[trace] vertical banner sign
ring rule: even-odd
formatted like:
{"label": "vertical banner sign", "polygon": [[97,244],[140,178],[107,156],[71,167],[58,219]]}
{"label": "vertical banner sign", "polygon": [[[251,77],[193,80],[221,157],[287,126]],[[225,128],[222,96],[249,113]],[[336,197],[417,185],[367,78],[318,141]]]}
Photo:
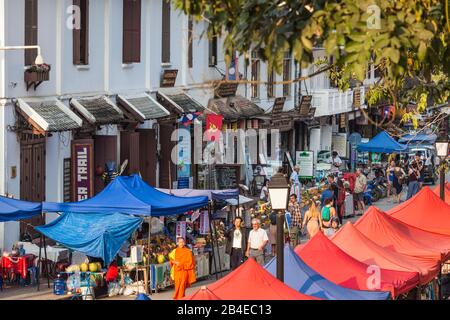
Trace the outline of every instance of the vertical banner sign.
{"label": "vertical banner sign", "polygon": [[312,151],[297,151],[296,154],[296,165],[300,165],[299,177],[302,178],[313,178],[314,174],[314,152]]}
{"label": "vertical banner sign", "polygon": [[92,197],[94,192],[93,185],[93,140],[73,140],[72,143],[71,157],[72,163],[72,201],[80,201]]}
{"label": "vertical banner sign", "polygon": [[205,235],[209,233],[210,228],[209,223],[209,218],[208,213],[209,212],[205,211],[200,215],[200,228],[199,232],[201,235]]}
{"label": "vertical banner sign", "polygon": [[179,128],[178,132],[177,157],[177,178],[178,184],[177,186],[179,189],[184,188],[189,188],[190,167],[191,159],[190,160],[191,155],[191,151],[190,128]]}
{"label": "vertical banner sign", "polygon": [[186,237],[186,221],[177,221],[176,226],[176,238],[181,237],[185,239]]}

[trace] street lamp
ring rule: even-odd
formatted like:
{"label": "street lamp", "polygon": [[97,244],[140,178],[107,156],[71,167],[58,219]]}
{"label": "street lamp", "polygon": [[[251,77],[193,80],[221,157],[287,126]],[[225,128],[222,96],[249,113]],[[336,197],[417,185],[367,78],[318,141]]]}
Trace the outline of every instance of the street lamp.
{"label": "street lamp", "polygon": [[284,282],[284,228],[285,212],[287,205],[289,193],[289,186],[286,178],[281,172],[277,172],[270,180],[268,189],[270,198],[271,209],[276,211],[277,213],[276,223],[277,227],[277,262],[276,266],[277,272],[277,277],[279,280]]}
{"label": "street lamp", "polygon": [[441,134],[441,136],[436,140],[435,145],[437,153],[437,155],[440,159],[440,197],[444,202],[445,200],[445,172],[444,168],[445,164],[444,165],[445,160],[448,155],[449,139],[445,135]]}

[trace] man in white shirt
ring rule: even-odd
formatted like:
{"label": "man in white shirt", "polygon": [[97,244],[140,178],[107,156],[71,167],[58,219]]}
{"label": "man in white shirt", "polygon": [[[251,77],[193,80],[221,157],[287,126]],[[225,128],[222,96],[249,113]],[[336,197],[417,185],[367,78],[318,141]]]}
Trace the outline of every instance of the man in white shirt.
{"label": "man in white shirt", "polygon": [[340,170],[341,169],[339,169],[342,164],[342,161],[339,156],[337,151],[333,151],[332,153],[331,162],[331,166],[330,173],[335,175],[339,174]]}
{"label": "man in white shirt", "polygon": [[268,236],[266,231],[260,228],[260,220],[255,218],[252,221],[252,229],[249,234],[248,243],[246,254],[247,257],[251,257],[255,259],[260,265],[264,265],[265,260],[264,259],[264,249],[267,244],[269,240]]}

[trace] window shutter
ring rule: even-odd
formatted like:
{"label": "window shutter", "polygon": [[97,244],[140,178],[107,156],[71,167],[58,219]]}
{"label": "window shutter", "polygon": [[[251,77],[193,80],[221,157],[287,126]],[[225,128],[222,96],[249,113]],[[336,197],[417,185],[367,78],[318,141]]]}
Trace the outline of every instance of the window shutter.
{"label": "window shutter", "polygon": [[171,11],[170,6],[170,2],[166,0],[162,0],[162,62],[165,63],[169,63],[170,61],[170,17]]}
{"label": "window shutter", "polygon": [[89,0],[73,0],[73,5],[80,7],[80,29],[73,29],[73,65],[87,65],[89,62],[88,58],[89,46]]}
{"label": "window shutter", "polygon": [[124,0],[123,3],[123,63],[136,63],[140,62],[140,53],[141,47],[140,43],[141,39],[141,0]]}
{"label": "window shutter", "polygon": [[[73,27],[74,25],[73,32],[73,65],[77,65],[81,64],[81,56],[80,52],[81,40],[81,29],[76,29],[75,26],[75,21],[73,21]],[[79,6],[81,9],[81,0],[73,0],[73,6]]]}
{"label": "window shutter", "polygon": [[[25,45],[37,45],[38,37],[38,0],[25,0]],[[25,65],[30,65],[34,64],[35,59],[37,55],[37,49],[32,50],[28,49],[25,52],[24,57],[25,61]]]}
{"label": "window shutter", "polygon": [[216,66],[217,64],[217,36],[215,35],[213,35],[212,39],[209,40],[209,66]]}

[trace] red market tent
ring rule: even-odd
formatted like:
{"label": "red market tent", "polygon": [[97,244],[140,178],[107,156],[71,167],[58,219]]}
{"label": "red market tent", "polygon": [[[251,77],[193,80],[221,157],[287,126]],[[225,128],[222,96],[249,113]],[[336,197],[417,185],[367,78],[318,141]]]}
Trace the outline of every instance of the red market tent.
{"label": "red market tent", "polygon": [[191,295],[183,298],[182,300],[222,300],[212,292],[205,286],[202,286],[198,291]]}
{"label": "red market tent", "polygon": [[222,300],[321,300],[311,296],[305,295],[289,287],[273,276],[254,260],[250,258],[238,268],[223,278],[206,287],[214,294]]}
{"label": "red market tent", "polygon": [[353,225],[368,238],[379,245],[393,250],[403,254],[414,256],[440,260],[442,262],[446,261],[450,255],[450,236],[425,231],[408,225],[388,215],[373,206]]}
{"label": "red market tent", "polygon": [[[419,283],[419,276],[418,272],[411,272],[382,269],[378,269],[357,260],[346,253],[342,250],[323,234],[319,232],[303,246],[296,246],[295,251],[303,261],[325,278],[343,287],[359,290],[390,291],[393,298],[401,294],[409,292],[413,288]],[[378,284],[376,280],[378,270],[380,276]]]}
{"label": "red market tent", "polygon": [[424,187],[422,190],[409,200],[387,211],[386,213],[406,224],[427,231],[442,234],[450,235],[450,205],[442,201],[439,196],[434,193],[429,187]]}
{"label": "red market tent", "polygon": [[349,255],[361,262],[370,265],[377,265],[383,269],[418,272],[420,276],[420,284],[428,284],[433,278],[439,274],[440,266],[440,261],[431,259],[411,256],[401,254],[390,249],[381,247],[366,237],[352,225],[349,221],[344,227],[339,230],[330,240]]}
{"label": "red market tent", "polygon": [[[450,204],[450,183],[448,182],[446,182],[445,185],[445,202],[448,204]],[[433,192],[439,196],[440,198],[440,187],[439,185],[433,189]]]}

